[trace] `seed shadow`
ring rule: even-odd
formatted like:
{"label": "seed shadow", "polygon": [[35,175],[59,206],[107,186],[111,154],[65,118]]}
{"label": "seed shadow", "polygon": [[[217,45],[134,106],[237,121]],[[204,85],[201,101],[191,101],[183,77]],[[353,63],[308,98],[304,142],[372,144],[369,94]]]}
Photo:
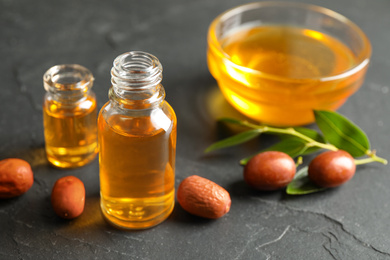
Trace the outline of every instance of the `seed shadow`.
{"label": "seed shadow", "polygon": [[238,180],[228,185],[227,189],[232,197],[238,198],[249,197],[260,197],[264,199],[272,199],[279,198],[283,195],[283,190],[265,191],[260,191],[255,189],[251,187],[243,180]]}
{"label": "seed shadow", "polygon": [[188,226],[197,226],[197,225],[201,226],[211,224],[216,221],[214,220],[216,219],[208,219],[193,215],[184,210],[176,200],[176,203],[173,211],[170,216],[166,221],[167,222],[171,222],[175,224],[182,224]]}
{"label": "seed shadow", "polygon": [[21,200],[21,196],[17,196],[19,197],[10,198],[0,199],[0,208],[7,208],[9,206],[11,207],[12,206],[20,200]]}
{"label": "seed shadow", "polygon": [[100,198],[94,195],[86,197],[84,210],[81,215],[73,219],[64,219],[57,215],[52,207],[51,202],[50,195],[44,200],[45,208],[46,208],[42,217],[44,218],[45,224],[51,227],[51,229],[57,230],[68,229],[73,232],[81,232],[81,230],[92,229],[107,229],[108,225],[105,222],[101,214],[100,205]]}

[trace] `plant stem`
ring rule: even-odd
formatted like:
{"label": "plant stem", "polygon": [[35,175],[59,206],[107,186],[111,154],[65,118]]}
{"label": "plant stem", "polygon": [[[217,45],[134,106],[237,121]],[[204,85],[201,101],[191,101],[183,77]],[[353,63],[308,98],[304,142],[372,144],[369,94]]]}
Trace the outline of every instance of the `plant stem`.
{"label": "plant stem", "polygon": [[[265,133],[285,134],[297,137],[307,142],[307,147],[316,147],[334,151],[338,151],[338,148],[332,144],[319,142],[297,131],[293,128],[278,128],[260,125],[253,124],[244,120],[241,125],[256,129],[259,129],[260,132]],[[375,151],[368,150],[366,153],[369,158],[359,159],[355,159],[355,164],[358,165],[365,164],[373,162],[378,162],[385,165],[389,162],[387,160],[376,155]]]}
{"label": "plant stem", "polygon": [[303,163],[302,155],[301,157],[300,155],[297,159],[296,164],[296,168]]}
{"label": "plant stem", "polygon": [[359,159],[355,159],[355,163],[356,165],[360,165],[369,163],[376,162],[383,163],[381,164],[387,165],[388,161],[386,159],[376,156],[375,154],[371,154],[369,158]]}
{"label": "plant stem", "polygon": [[307,146],[310,147],[317,147],[329,150],[336,151],[338,150],[338,148],[331,144],[323,143],[317,141],[297,131],[293,128],[278,128],[253,124],[246,121],[242,124],[251,128],[259,129],[261,133],[268,133],[285,134],[294,136],[299,138],[307,142]]}

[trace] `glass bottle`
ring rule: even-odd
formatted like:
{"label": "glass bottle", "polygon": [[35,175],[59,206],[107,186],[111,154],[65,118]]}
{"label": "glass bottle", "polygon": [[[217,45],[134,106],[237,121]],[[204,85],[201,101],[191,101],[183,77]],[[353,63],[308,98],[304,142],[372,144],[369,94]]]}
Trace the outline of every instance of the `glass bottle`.
{"label": "glass bottle", "polygon": [[152,55],[144,52],[135,51],[122,54],[115,59],[111,72],[111,79],[112,85],[109,91],[109,101],[104,105],[99,114],[98,122],[100,176],[101,206],[104,217],[114,226],[126,229],[144,229],[158,224],[167,218],[173,210],[174,204],[174,194],[176,138],[176,118],[174,110],[165,100],[165,90],[160,83],[162,79],[162,67],[158,59]]}
{"label": "glass bottle", "polygon": [[46,92],[43,104],[43,116],[46,154],[49,162],[55,166],[62,168],[67,168],[83,166],[93,160],[96,156],[98,151],[97,138],[97,107],[95,94],[91,90],[94,78],[91,72],[84,67],[76,64],[55,65],[47,71],[43,77],[43,81]]}

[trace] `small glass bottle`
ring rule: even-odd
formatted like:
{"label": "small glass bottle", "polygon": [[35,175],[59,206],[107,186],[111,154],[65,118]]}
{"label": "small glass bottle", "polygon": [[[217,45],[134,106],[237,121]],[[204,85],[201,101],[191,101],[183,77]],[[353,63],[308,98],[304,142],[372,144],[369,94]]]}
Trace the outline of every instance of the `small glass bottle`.
{"label": "small glass bottle", "polygon": [[111,73],[111,79],[112,85],[109,91],[109,101],[104,105],[99,114],[98,122],[100,176],[101,206],[104,217],[114,226],[126,229],[144,229],[158,224],[167,218],[173,210],[174,202],[176,135],[176,117],[173,109],[165,100],[165,90],[160,83],[162,79],[162,66],[157,58],[145,52],[134,51],[122,54],[115,59]]}
{"label": "small glass bottle", "polygon": [[47,92],[44,98],[43,109],[45,144],[46,152],[49,162],[55,166],[62,168],[67,168],[83,166],[93,160],[96,156],[98,151],[97,138],[97,107],[95,94],[91,90],[94,78],[91,72],[84,67],[76,64],[55,65],[43,75],[44,88]]}

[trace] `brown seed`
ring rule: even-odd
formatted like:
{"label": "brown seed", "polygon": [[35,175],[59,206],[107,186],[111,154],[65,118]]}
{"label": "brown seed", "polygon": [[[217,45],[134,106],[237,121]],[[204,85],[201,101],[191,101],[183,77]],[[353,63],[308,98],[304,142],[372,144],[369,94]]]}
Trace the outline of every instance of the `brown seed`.
{"label": "brown seed", "polygon": [[61,178],[57,180],[53,188],[51,195],[51,200],[52,206],[56,214],[61,217],[67,219],[72,219],[77,217],[83,213],[85,202],[85,188],[83,182],[79,179],[73,176],[67,176]]}
{"label": "brown seed", "polygon": [[23,194],[30,189],[34,182],[33,173],[31,167],[29,163],[21,159],[15,158],[9,158],[0,161],[0,199],[7,198],[12,198]]}
{"label": "brown seed", "polygon": [[196,175],[191,176],[183,180],[179,186],[177,193],[177,197],[178,201],[182,208],[191,214],[206,218],[215,219],[219,218],[226,214],[230,209],[231,203],[231,199],[229,194],[224,188],[213,182],[209,180]]}
{"label": "brown seed", "polygon": [[340,185],[346,182],[352,178],[356,170],[356,166],[354,162],[354,158],[348,153],[342,150],[336,151],[328,151],[321,154],[314,158],[309,165],[308,171],[308,175],[311,181],[312,181],[317,185],[321,187],[335,187]]}
{"label": "brown seed", "polygon": [[276,190],[287,186],[293,179],[295,175],[296,169],[295,163],[293,159],[288,155],[282,152],[274,151],[268,151],[255,155],[246,165],[244,169],[244,179],[246,183],[256,189],[261,190]]}

